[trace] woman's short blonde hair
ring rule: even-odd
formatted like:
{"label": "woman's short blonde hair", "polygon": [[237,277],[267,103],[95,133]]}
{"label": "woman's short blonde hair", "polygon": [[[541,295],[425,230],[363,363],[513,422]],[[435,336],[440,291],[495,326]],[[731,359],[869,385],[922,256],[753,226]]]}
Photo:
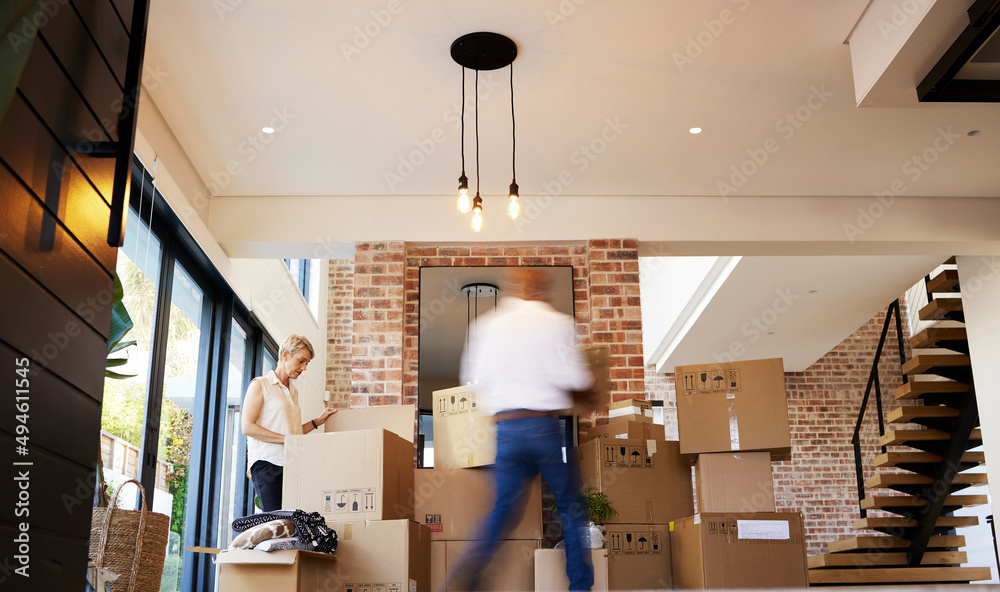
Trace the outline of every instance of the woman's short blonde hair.
{"label": "woman's short blonde hair", "polygon": [[314,358],[315,356],[314,348],[307,338],[303,336],[295,334],[290,334],[285,338],[280,347],[279,352],[279,358],[281,358],[286,351],[292,354],[298,350],[304,348],[309,352],[310,358]]}

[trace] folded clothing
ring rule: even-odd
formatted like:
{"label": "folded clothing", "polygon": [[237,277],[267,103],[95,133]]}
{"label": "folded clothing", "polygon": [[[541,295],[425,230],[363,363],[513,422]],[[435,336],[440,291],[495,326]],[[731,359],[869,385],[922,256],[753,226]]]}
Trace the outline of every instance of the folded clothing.
{"label": "folded clothing", "polygon": [[338,538],[336,532],[327,526],[321,514],[317,512],[307,513],[301,510],[279,510],[270,512],[255,514],[235,519],[232,524],[233,531],[242,532],[261,524],[275,520],[287,519],[293,523],[303,549],[326,553],[332,553],[337,549]]}
{"label": "folded clothing", "polygon": [[280,519],[270,521],[257,525],[246,530],[236,537],[229,545],[229,549],[251,549],[255,548],[265,541],[272,539],[278,539],[290,537],[296,534],[296,529],[293,523],[287,519]]}

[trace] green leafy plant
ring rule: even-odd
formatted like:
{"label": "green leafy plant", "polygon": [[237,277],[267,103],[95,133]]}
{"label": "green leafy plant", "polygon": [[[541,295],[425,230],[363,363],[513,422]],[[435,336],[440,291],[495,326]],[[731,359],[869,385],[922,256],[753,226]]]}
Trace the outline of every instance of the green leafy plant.
{"label": "green leafy plant", "polygon": [[132,329],[134,324],[126,308],[123,303],[124,291],[120,278],[116,275],[114,281],[111,322],[109,337],[108,354],[106,373],[106,377],[120,380],[132,377],[136,375],[125,375],[110,369],[124,365],[128,362],[128,357],[118,358],[112,358],[111,355],[116,353],[136,344],[136,340],[122,341],[126,333]]}
{"label": "green leafy plant", "polygon": [[[588,514],[589,520],[595,524],[602,524],[604,520],[612,517],[618,514],[605,494],[592,488],[587,488],[583,495],[588,508]],[[551,500],[550,504],[550,508],[553,514],[559,514],[555,500]]]}

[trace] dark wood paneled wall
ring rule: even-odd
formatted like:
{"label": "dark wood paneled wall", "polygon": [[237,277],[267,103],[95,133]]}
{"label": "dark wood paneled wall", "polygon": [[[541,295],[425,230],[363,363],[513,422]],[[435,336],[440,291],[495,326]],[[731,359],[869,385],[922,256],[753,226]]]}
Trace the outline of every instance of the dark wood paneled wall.
{"label": "dark wood paneled wall", "polygon": [[[40,3],[44,13],[35,17],[38,32],[12,103],[0,121],[0,386],[0,466],[4,484],[0,490],[0,590],[84,590],[96,463],[99,456],[100,409],[110,316],[111,290],[118,248],[106,244],[115,159],[91,156],[97,142],[117,141],[131,28],[132,0],[60,0]],[[30,363],[30,383],[26,390],[30,406],[22,421],[15,412],[18,359]],[[14,571],[24,566],[26,556],[29,579]],[[31,31],[32,25],[26,22],[18,31]],[[24,471],[28,479],[12,481]],[[18,448],[26,443],[26,456]]]}

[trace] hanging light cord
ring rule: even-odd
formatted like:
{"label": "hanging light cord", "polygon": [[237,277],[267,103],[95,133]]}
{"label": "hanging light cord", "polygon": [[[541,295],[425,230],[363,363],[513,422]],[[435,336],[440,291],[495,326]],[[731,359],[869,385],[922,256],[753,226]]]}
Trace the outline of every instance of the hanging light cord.
{"label": "hanging light cord", "polygon": [[513,78],[513,67],[511,61],[510,68],[510,83],[511,105],[512,127],[512,181],[516,182],[516,164],[515,160],[516,152],[516,132],[514,112]]}
{"label": "hanging light cord", "polygon": [[475,124],[476,146],[476,166],[477,188],[477,196],[479,195],[480,187],[479,149],[479,138],[478,115],[478,85],[479,69],[476,70],[475,89]]}
{"label": "hanging light cord", "polygon": [[466,84],[465,79],[465,68],[463,65],[462,70],[462,102],[461,125],[461,150],[462,172],[462,176],[465,176],[464,142],[464,125],[465,103],[465,88]]}

